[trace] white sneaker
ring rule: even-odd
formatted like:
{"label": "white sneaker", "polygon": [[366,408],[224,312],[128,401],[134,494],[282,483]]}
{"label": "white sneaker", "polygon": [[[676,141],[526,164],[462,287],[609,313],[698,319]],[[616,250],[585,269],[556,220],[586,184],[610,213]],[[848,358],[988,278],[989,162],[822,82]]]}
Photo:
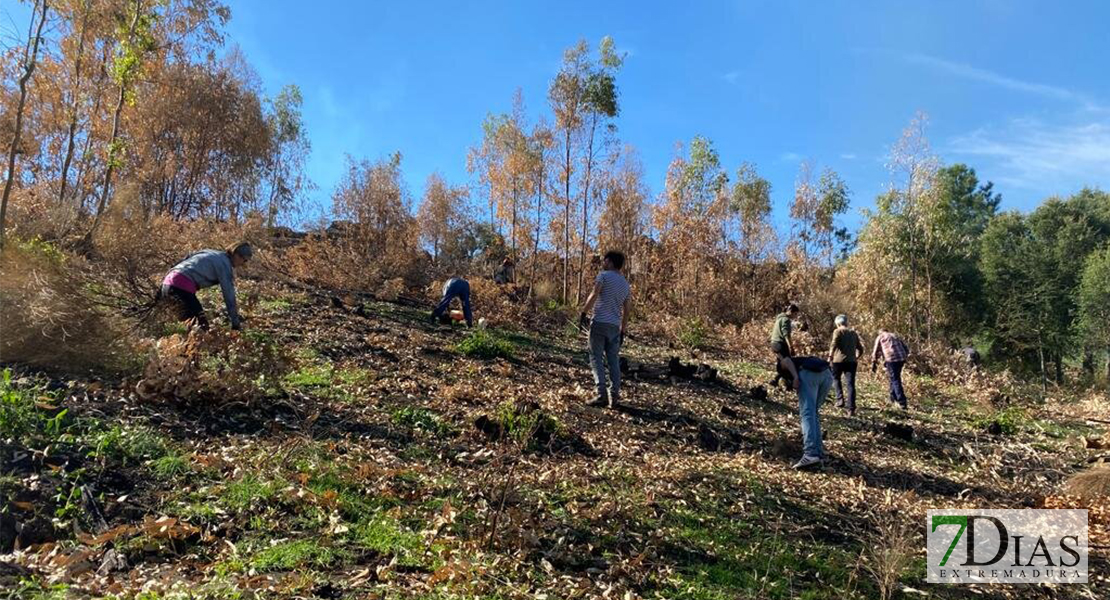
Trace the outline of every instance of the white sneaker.
{"label": "white sneaker", "polygon": [[822,463],[822,459],[818,457],[808,456],[804,456],[797,463],[793,465],[793,469],[801,469],[816,465]]}

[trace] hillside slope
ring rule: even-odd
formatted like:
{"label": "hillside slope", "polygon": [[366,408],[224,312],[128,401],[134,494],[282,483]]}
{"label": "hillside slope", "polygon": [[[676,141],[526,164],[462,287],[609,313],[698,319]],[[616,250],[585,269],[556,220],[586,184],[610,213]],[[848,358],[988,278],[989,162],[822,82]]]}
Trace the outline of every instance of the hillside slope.
{"label": "hillside slope", "polygon": [[[755,388],[768,377],[767,367],[723,351],[708,351],[697,358],[720,369],[719,382],[660,376],[670,356],[688,357],[653,340],[631,339],[624,353],[645,369],[627,383],[622,405],[612,410],[585,406],[592,386],[579,332],[553,326],[544,331],[500,329],[474,339],[458,328],[429,325],[423,306],[283,290],[257,291],[242,342],[219,333],[206,342],[215,352],[163,341],[163,355],[177,348],[203,373],[204,386],[165,374],[187,368],[167,357],[161,381],[94,381],[15,370],[4,385],[1,544],[0,582],[14,597],[381,598],[878,598],[887,587],[898,597],[1106,597],[1106,547],[1092,555],[1092,584],[1048,589],[931,586],[923,582],[924,509],[935,507],[1027,507],[1075,503],[1058,495],[1065,480],[1085,466],[1091,454],[1081,439],[1101,436],[1099,422],[1084,419],[1107,405],[1062,396],[1042,406],[997,398],[993,409],[962,383],[909,374],[910,413],[885,409],[882,380],[861,376],[861,412],[849,419],[827,403],[822,413],[830,464],[812,473],[790,470],[801,449],[795,398],[782,390],[764,398]],[[912,439],[898,438],[891,424],[912,427]],[[1091,513],[1098,532],[1105,532],[1106,512]],[[986,432],[993,420],[1001,434]]]}

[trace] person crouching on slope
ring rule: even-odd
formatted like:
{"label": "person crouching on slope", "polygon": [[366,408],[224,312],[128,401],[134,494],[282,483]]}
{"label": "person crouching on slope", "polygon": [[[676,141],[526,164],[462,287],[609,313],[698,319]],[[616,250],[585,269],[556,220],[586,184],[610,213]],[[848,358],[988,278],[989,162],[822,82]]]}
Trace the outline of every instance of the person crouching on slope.
{"label": "person crouching on slope", "polygon": [[799,413],[803,438],[803,456],[792,468],[800,469],[820,464],[825,459],[819,415],[819,410],[834,382],[829,363],[819,358],[806,356],[804,357],[781,357],[777,364],[777,372],[790,388],[796,390],[799,401]]}
{"label": "person crouching on slope", "polygon": [[448,309],[453,299],[458,298],[461,304],[467,328],[473,326],[470,298],[470,287],[469,282],[465,279],[456,277],[448,280],[444,287],[441,300],[431,314],[430,320],[434,325]]}
{"label": "person crouching on slope", "polygon": [[[580,316],[580,322],[586,320],[588,314],[593,310],[593,317],[589,330],[589,351],[597,392],[591,405],[613,407],[619,402],[620,384],[620,368],[619,353],[630,312],[631,302],[630,286],[620,272],[624,265],[625,257],[620,251],[610,251],[604,255],[602,272],[596,277],[594,287],[587,299]],[[606,368],[608,368],[608,391],[606,384]]]}
{"label": "person crouching on slope", "polygon": [[196,295],[198,290],[216,285],[220,286],[231,328],[237,330],[241,328],[241,321],[236,302],[236,291],[234,283],[234,269],[241,267],[254,255],[250,243],[242,242],[223,250],[205,249],[191,254],[172,268],[162,281],[159,297],[175,306],[180,320],[193,322],[203,330],[207,330],[209,325],[204,309]]}

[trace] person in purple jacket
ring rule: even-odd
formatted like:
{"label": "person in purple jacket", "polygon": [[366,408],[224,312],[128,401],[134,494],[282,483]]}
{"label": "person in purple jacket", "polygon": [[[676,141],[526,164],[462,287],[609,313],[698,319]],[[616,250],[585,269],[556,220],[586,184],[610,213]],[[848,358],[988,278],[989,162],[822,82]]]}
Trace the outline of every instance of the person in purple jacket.
{"label": "person in purple jacket", "polygon": [[908,403],[902,380],[902,372],[909,354],[909,350],[902,338],[887,330],[880,328],[879,334],[876,338],[872,354],[871,372],[875,373],[877,362],[881,359],[887,372],[890,390],[889,397],[890,402],[899,406],[902,410],[906,410]]}
{"label": "person in purple jacket", "polygon": [[249,243],[241,242],[223,250],[205,249],[191,254],[172,268],[162,281],[159,298],[175,307],[180,320],[194,323],[202,329],[207,330],[209,325],[204,309],[196,295],[198,290],[216,285],[220,286],[231,327],[237,330],[241,328],[241,319],[237,308],[233,269],[241,267],[253,256],[253,250]]}

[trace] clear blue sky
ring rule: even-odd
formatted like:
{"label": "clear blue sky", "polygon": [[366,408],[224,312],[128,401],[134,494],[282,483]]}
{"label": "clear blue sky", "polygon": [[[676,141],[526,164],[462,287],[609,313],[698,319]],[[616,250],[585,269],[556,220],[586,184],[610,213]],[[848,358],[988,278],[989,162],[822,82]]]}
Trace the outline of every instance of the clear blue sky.
{"label": "clear blue sky", "polygon": [[640,149],[652,194],[658,194],[676,143],[700,134],[712,139],[730,172],[742,161],[753,161],[773,185],[773,197],[780,220],[790,199],[799,162],[806,157],[840,172],[853,192],[853,210],[870,205],[890,179],[883,163],[888,150],[917,109],[931,115],[930,140],[944,162],[967,162],[1004,195],[1003,207],[1027,210],[1049,195],[1070,193],[1086,185],[1110,188],[1110,1],[948,1],[524,2],[392,2],[273,0],[233,0],[227,41],[240,46],[271,94],[287,83],[297,83],[305,95],[305,121],[313,146],[309,175],[319,186],[316,201],[326,203],[343,168],[345,153],[374,159],[399,149],[410,189],[418,198],[427,175],[437,169],[453,182],[466,182],[465,151],[481,139],[480,124],[487,113],[509,111],[514,90],[521,87],[531,116],[546,112],[546,91],[566,47],[585,37],[592,45],[607,34],[629,55],[618,80],[621,95],[620,138]]}

